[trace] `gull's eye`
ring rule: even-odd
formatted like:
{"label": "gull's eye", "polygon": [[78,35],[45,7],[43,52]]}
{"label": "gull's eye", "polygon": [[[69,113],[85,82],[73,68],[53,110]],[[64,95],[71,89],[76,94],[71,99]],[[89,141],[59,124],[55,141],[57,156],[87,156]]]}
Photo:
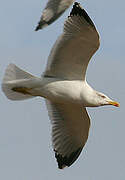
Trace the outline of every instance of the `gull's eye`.
{"label": "gull's eye", "polygon": [[100,93],[97,93],[99,97],[100,96],[102,98],[106,98],[106,96]]}
{"label": "gull's eye", "polygon": [[102,98],[107,98],[103,95],[101,95]]}

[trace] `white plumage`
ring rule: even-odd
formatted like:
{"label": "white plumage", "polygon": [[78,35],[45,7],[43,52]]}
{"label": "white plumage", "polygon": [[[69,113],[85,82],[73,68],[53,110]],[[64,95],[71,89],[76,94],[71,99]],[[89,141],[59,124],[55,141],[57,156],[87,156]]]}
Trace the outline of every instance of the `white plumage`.
{"label": "white plumage", "polygon": [[31,97],[40,96],[46,98],[47,107],[52,124],[52,136],[53,148],[55,152],[55,156],[57,160],[59,169],[66,166],[70,166],[78,157],[87,140],[89,131],[90,124],[90,120],[85,107],[94,107],[106,105],[110,105],[119,106],[119,104],[111,99],[105,95],[101,93],[96,91],[87,84],[85,76],[87,67],[90,59],[99,47],[99,36],[97,31],[92,21],[87,14],[84,9],[80,7],[79,3],[75,3],[71,12],[64,25],[64,30],[61,36],[57,40],[51,51],[46,69],[42,77],[40,78],[33,76],[14,65],[10,64],[7,69],[3,81],[2,88],[5,94],[9,99],[14,100],[19,100],[26,99]]}

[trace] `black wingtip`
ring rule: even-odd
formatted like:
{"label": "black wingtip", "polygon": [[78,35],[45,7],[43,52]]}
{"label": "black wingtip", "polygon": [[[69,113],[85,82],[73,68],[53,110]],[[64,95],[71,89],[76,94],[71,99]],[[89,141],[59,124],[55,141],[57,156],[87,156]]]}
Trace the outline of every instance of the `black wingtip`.
{"label": "black wingtip", "polygon": [[42,20],[40,20],[36,28],[35,27],[35,31],[37,31],[43,29],[44,27],[48,26],[48,23],[46,21]]}
{"label": "black wingtip", "polygon": [[57,160],[58,164],[58,168],[61,169],[62,169],[67,166],[69,167],[70,166],[74,163],[80,154],[83,148],[80,148],[76,151],[71,153],[70,156],[66,157],[68,156],[64,156],[63,158],[63,156],[59,154],[55,151],[55,156]]}
{"label": "black wingtip", "polygon": [[35,31],[37,31],[41,29],[42,29],[42,28],[40,21],[35,29]]}
{"label": "black wingtip", "polygon": [[72,10],[69,17],[71,17],[75,15],[78,16],[76,15],[83,16],[88,23],[92,26],[94,27],[94,24],[86,12],[81,6],[80,3],[76,2],[75,2],[73,6]]}
{"label": "black wingtip", "polygon": [[39,24],[35,29],[35,31],[41,30],[40,29]]}

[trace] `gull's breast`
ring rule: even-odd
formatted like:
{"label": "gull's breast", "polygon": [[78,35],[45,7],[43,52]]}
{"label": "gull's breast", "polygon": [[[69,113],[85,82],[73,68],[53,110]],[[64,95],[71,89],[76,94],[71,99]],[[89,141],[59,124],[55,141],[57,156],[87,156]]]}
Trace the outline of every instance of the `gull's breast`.
{"label": "gull's breast", "polygon": [[81,103],[81,96],[80,96],[83,84],[83,81],[65,80],[60,80],[62,81],[58,80],[54,81],[55,80],[52,80],[48,82],[43,84],[39,90],[39,94],[41,94],[41,96],[46,98],[54,102],[56,102],[61,103],[61,102],[65,103],[69,102],[76,103]]}

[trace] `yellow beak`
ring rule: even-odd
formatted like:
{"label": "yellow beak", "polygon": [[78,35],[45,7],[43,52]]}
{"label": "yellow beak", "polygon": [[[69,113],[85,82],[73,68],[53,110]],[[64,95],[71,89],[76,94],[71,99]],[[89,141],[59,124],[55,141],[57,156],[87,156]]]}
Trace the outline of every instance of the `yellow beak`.
{"label": "yellow beak", "polygon": [[119,103],[114,101],[110,101],[109,104],[110,105],[117,106],[115,107],[120,107],[120,104]]}

